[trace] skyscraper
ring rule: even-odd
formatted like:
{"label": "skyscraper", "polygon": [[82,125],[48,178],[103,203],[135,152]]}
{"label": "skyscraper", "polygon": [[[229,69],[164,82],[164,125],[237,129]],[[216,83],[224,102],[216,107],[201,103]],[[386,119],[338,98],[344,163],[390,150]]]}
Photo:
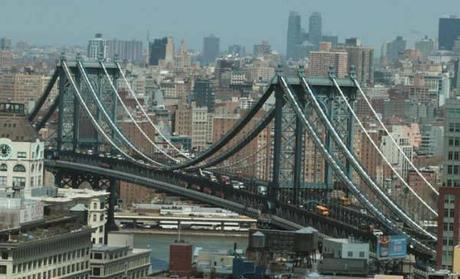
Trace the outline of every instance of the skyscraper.
{"label": "skyscraper", "polygon": [[254,49],[253,53],[255,57],[260,57],[271,53],[271,48],[270,44],[266,41],[262,41],[260,44],[256,44],[254,45]]}
{"label": "skyscraper", "polygon": [[337,77],[342,78],[346,76],[348,71],[348,56],[347,52],[341,50],[337,51],[329,49],[331,45],[329,42],[328,46],[329,46],[328,50],[325,46],[319,51],[314,51],[310,52],[310,57],[307,71],[309,75],[316,76],[323,76],[327,77],[331,66],[334,70]]}
{"label": "skyscraper", "polygon": [[199,107],[207,107],[208,111],[209,112],[210,112],[214,111],[215,95],[212,84],[211,80],[207,79],[197,79],[195,82],[193,90],[193,98],[198,108]]}
{"label": "skyscraper", "polygon": [[355,66],[356,78],[360,84],[364,85],[368,85],[373,84],[374,77],[373,56],[374,51],[372,48],[368,48],[361,46],[359,39],[355,38],[350,38],[346,40],[344,47],[338,47],[337,50],[347,52],[348,56],[348,67]]}
{"label": "skyscraper", "polygon": [[435,48],[435,44],[434,40],[425,36],[424,38],[415,42],[415,49],[416,49],[425,57],[426,57],[431,54],[431,53]]}
{"label": "skyscraper", "polygon": [[102,38],[102,34],[101,33],[97,33],[93,39],[89,40],[87,54],[88,58],[96,60],[101,59],[105,59],[107,56],[107,48],[105,39]]}
{"label": "skyscraper", "polygon": [[460,180],[458,179],[460,172],[459,160],[460,148],[460,118],[457,116],[460,109],[460,102],[456,99],[449,99],[446,103],[445,109],[446,115],[444,122],[444,163],[442,175],[443,175],[443,187],[439,188],[438,207],[438,220],[437,233],[438,239],[436,249],[436,269],[447,269],[452,270],[453,264],[453,254],[454,248],[459,242],[459,225],[458,221],[460,218]]}
{"label": "skyscraper", "polygon": [[159,61],[162,59],[165,59],[166,55],[166,46],[168,42],[168,37],[163,37],[165,38],[156,39],[152,42],[149,43],[149,65],[159,65]]}
{"label": "skyscraper", "polygon": [[406,49],[406,40],[401,36],[397,36],[396,39],[386,44],[386,51],[385,55],[388,60],[388,62],[392,63],[399,59],[400,55],[403,54]]}
{"label": "skyscraper", "polygon": [[175,53],[175,49],[173,37],[169,36],[167,39],[167,42],[165,52],[165,60],[169,62],[173,61],[174,59]]}
{"label": "skyscraper", "polygon": [[11,39],[5,38],[0,38],[0,50],[11,50],[12,44],[12,43]]}
{"label": "skyscraper", "polygon": [[439,18],[439,28],[438,32],[439,44],[439,50],[452,50],[455,41],[460,35],[460,18],[456,18],[455,16],[451,16],[447,18]]}
{"label": "skyscraper", "polygon": [[308,33],[309,42],[315,46],[317,49],[322,38],[322,21],[321,14],[318,12],[313,12],[309,18],[309,35]]}
{"label": "skyscraper", "polygon": [[219,50],[220,40],[219,38],[213,35],[211,35],[207,37],[204,37],[203,44],[203,50],[201,56],[202,56],[202,60],[201,62],[206,65],[215,61],[219,54]]}
{"label": "skyscraper", "polygon": [[113,59],[114,59],[116,55],[120,59],[124,61],[137,62],[142,62],[143,56],[143,46],[142,41],[133,40],[129,40],[131,41],[112,39],[114,40],[107,40],[107,57]]}
{"label": "skyscraper", "polygon": [[287,46],[286,51],[287,49],[286,56],[288,58],[298,58],[299,54],[299,46],[301,45],[302,41],[301,23],[301,19],[300,15],[296,12],[295,11],[291,11],[289,15],[288,23],[287,38]]}

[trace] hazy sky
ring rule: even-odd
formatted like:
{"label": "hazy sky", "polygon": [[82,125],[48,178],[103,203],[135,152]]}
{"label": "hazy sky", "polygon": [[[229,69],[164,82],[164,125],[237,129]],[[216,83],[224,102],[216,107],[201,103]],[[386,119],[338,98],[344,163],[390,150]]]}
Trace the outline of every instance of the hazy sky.
{"label": "hazy sky", "polygon": [[284,53],[286,45],[286,35],[288,14],[290,10],[297,10],[302,16],[302,24],[306,29],[308,16],[314,11],[321,12],[323,20],[323,34],[338,34],[340,41],[347,37],[357,36],[367,45],[379,47],[381,43],[392,39],[397,35],[404,35],[410,42],[425,35],[437,37],[438,17],[451,14],[460,15],[460,0],[267,0],[0,0],[0,37],[7,36],[15,41],[24,40],[37,44],[76,44],[83,45],[97,32],[103,33],[105,38],[134,39],[146,40],[148,29],[152,38],[171,34],[176,39],[176,46],[181,39],[186,40],[190,48],[201,49],[203,36],[213,33],[221,38],[221,49],[225,49],[230,43],[240,43],[252,50],[252,45],[263,40],[268,40],[274,48]]}

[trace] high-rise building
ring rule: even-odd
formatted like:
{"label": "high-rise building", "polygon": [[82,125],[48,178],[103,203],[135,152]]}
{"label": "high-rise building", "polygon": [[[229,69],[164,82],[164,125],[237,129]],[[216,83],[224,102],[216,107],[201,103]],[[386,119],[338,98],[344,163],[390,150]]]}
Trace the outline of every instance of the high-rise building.
{"label": "high-rise building", "polygon": [[12,42],[11,39],[5,38],[0,38],[0,50],[11,50],[12,46]]}
{"label": "high-rise building", "polygon": [[208,79],[197,79],[194,84],[193,93],[193,99],[197,106],[200,107],[207,107],[208,111],[209,112],[210,112],[214,111],[215,97],[215,95],[212,84],[212,81]]}
{"label": "high-rise building", "polygon": [[343,51],[334,51],[329,48],[323,50],[310,52],[310,58],[308,63],[308,67],[307,71],[309,75],[316,76],[323,76],[327,77],[331,67],[338,78],[342,78],[346,76],[348,72],[348,56],[347,52]]}
{"label": "high-rise building", "polygon": [[165,59],[166,55],[166,48],[168,41],[168,37],[158,39],[154,39],[154,41],[149,43],[149,65],[159,65],[160,60],[161,60]]}
{"label": "high-rise building", "polygon": [[453,16],[448,17],[439,18],[439,23],[438,36],[439,44],[438,48],[441,50],[453,50],[455,40],[459,38],[460,34],[460,18]]}
{"label": "high-rise building", "polygon": [[308,36],[309,42],[315,46],[317,49],[319,45],[319,44],[322,40],[322,21],[321,14],[318,12],[313,12],[309,18],[309,31]]}
{"label": "high-rise building", "polygon": [[107,49],[106,40],[102,38],[102,34],[101,33],[97,33],[93,39],[89,40],[88,46],[87,53],[88,58],[94,60],[103,59],[107,58]]}
{"label": "high-rise building", "polygon": [[[33,106],[33,102],[37,100],[42,94],[47,84],[50,77],[47,77],[40,74],[30,73],[7,73],[0,76],[0,102],[15,102],[24,104],[28,105],[28,109],[31,109]],[[53,89],[52,94],[54,97],[57,93],[57,89]]]}
{"label": "high-rise building", "polygon": [[245,56],[245,47],[241,45],[237,44],[233,44],[228,47],[228,54],[235,55],[241,56],[239,57]]}
{"label": "high-rise building", "polygon": [[253,53],[255,57],[260,57],[271,53],[271,48],[270,44],[266,41],[263,41],[259,44],[254,45],[254,49]]}
{"label": "high-rise building", "polygon": [[133,40],[129,40],[131,41],[112,39],[114,40],[107,40],[107,57],[113,59],[117,57],[122,60],[131,62],[138,63],[143,61],[143,45],[142,41]]}
{"label": "high-rise building", "polygon": [[212,118],[212,114],[208,113],[208,109],[205,107],[197,107],[194,103],[192,105],[191,126],[192,149],[199,151],[205,150],[212,141],[212,127],[213,123]]}
{"label": "high-rise building", "polygon": [[219,54],[220,44],[220,39],[213,35],[209,35],[211,36],[204,37],[203,44],[203,49],[201,55],[201,62],[205,65],[207,65],[215,61]]}
{"label": "high-rise building", "polygon": [[287,40],[286,57],[288,58],[297,59],[299,56],[299,49],[302,43],[302,38],[301,19],[300,15],[296,11],[291,11],[289,15],[288,24],[287,36]]}
{"label": "high-rise building", "polygon": [[336,47],[338,44],[338,36],[334,35],[323,35],[321,39],[322,42],[330,42],[332,46],[332,47]]}
{"label": "high-rise building", "polygon": [[180,71],[185,69],[191,67],[191,57],[188,51],[186,43],[184,40],[182,40],[179,48],[178,53],[175,58],[175,60],[176,70]]}
{"label": "high-rise building", "polygon": [[175,49],[173,37],[169,36],[168,35],[166,46],[165,55],[165,59],[167,62],[171,62],[174,61],[175,51]]}
{"label": "high-rise building", "polygon": [[406,40],[404,40],[402,36],[397,36],[396,39],[386,44],[386,51],[385,55],[389,63],[392,63],[399,59],[406,49]]}
{"label": "high-rise building", "polygon": [[348,66],[350,67],[353,65],[355,68],[356,74],[356,78],[360,84],[365,85],[369,85],[373,84],[374,79],[373,54],[374,52],[372,48],[362,47],[358,39],[356,38],[345,39],[347,40],[344,46],[336,49],[347,52],[348,56]]}
{"label": "high-rise building", "polygon": [[426,57],[430,55],[435,48],[435,44],[434,40],[425,36],[424,38],[415,42],[415,49],[417,49],[420,53],[422,56]]}
{"label": "high-rise building", "polygon": [[438,219],[437,234],[438,238],[436,250],[436,265],[437,269],[445,269],[452,270],[453,264],[453,255],[454,247],[459,244],[460,240],[459,234],[460,226],[458,222],[460,218],[460,181],[459,177],[460,173],[460,119],[457,112],[460,111],[460,100],[451,97],[446,103],[445,109],[444,132],[444,165],[442,169],[442,173],[443,187],[440,187],[438,201]]}

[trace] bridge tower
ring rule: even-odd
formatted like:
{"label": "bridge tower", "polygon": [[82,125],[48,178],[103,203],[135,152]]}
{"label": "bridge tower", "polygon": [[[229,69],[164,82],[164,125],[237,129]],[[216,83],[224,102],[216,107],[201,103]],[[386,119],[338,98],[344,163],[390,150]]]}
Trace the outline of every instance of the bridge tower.
{"label": "bridge tower", "polygon": [[[56,150],[60,157],[65,156],[66,152],[93,154],[114,152],[109,144],[104,141],[92,125],[88,115],[80,102],[64,68],[65,63],[83,99],[91,112],[96,118],[104,132],[116,141],[117,139],[114,132],[98,107],[79,67],[77,63],[81,62],[91,84],[113,122],[117,123],[117,98],[101,65],[98,61],[83,61],[78,55],[76,60],[69,61],[62,57],[56,69],[56,82],[58,82],[58,96],[55,108],[59,110],[58,119],[56,145]],[[116,229],[114,218],[114,208],[117,197],[117,187],[118,181],[112,178],[97,175],[93,175],[57,170],[55,174],[55,184],[59,187],[69,187],[76,188],[81,187],[84,182],[89,184],[94,189],[103,189],[110,192],[108,204],[108,218],[105,232]],[[116,86],[119,75],[116,63],[104,62],[109,77]]]}
{"label": "bridge tower", "polygon": [[[91,124],[89,119],[75,95],[74,90],[67,77],[63,67],[63,61],[66,61],[67,66],[75,81],[77,87],[91,112],[95,115],[105,132],[113,137],[114,134],[109,125],[104,121],[103,116],[91,96],[89,87],[84,80],[78,65],[79,60],[84,66],[85,70],[92,85],[110,116],[112,121],[116,122],[117,108],[117,99],[114,92],[111,90],[110,85],[100,64],[96,61],[84,62],[79,57],[74,61],[67,61],[62,57],[57,69],[59,79],[58,88],[59,100],[57,105],[59,110],[57,134],[57,148],[58,152],[65,151],[106,152],[111,152],[109,145],[105,144]],[[115,85],[119,76],[117,66],[113,63],[104,62],[110,77]]]}
{"label": "bridge tower", "polygon": [[[309,139],[306,135],[300,119],[296,115],[293,109],[287,103],[283,90],[278,79],[275,91],[275,108],[272,180],[270,184],[270,197],[273,202],[279,201],[296,205],[301,205],[312,202],[327,202],[327,193],[341,186],[335,179],[332,171],[323,158],[316,154],[313,145],[307,146]],[[351,113],[347,108],[330,78],[326,77],[308,77],[306,78],[316,97],[334,125],[340,136],[350,150],[353,150],[353,118]],[[288,77],[287,81],[308,118],[316,127],[317,132],[324,137],[325,145],[330,152],[338,156],[349,177],[352,177],[352,170],[346,159],[340,154],[331,138],[312,108],[300,81],[304,74],[304,69],[300,68],[297,77]],[[350,79],[336,79],[350,103],[354,106],[356,98],[356,88]],[[323,172],[314,179],[306,175],[307,168],[312,166],[322,166]],[[329,76],[334,78],[334,73],[331,69]],[[280,78],[282,74],[281,70],[277,70]],[[308,170],[312,172],[317,170]]]}

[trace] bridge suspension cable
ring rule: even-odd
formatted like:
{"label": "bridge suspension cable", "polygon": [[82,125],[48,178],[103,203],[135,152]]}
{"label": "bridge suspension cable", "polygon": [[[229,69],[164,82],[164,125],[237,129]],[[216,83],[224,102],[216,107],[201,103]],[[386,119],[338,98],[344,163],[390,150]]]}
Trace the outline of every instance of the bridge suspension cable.
{"label": "bridge suspension cable", "polygon": [[153,122],[150,118],[147,113],[143,107],[140,103],[135,93],[132,89],[121,67],[117,61],[116,63],[117,67],[123,79],[127,86],[128,90],[130,94],[133,98],[144,116],[154,129],[160,136],[160,137],[164,139],[168,145],[169,145],[174,149],[182,156],[187,159],[191,159],[189,155],[188,155],[178,148],[173,144],[171,142]]}
{"label": "bridge suspension cable", "polygon": [[352,80],[357,87],[361,95],[372,112],[372,113],[377,120],[380,125],[384,130],[387,135],[388,135],[392,142],[397,148],[400,153],[403,157],[416,172],[419,177],[423,180],[426,185],[428,185],[431,190],[437,195],[439,195],[439,193],[435,187],[428,181],[414,164],[411,159],[407,156],[401,147],[397,142],[396,140],[389,131],[386,126],[380,118],[366,95],[363,91],[358,81],[353,77],[352,76]]}
{"label": "bridge suspension cable", "polygon": [[140,164],[146,166],[151,166],[144,163],[140,163],[134,158],[127,153],[114,142],[107,134],[98,123],[92,114],[89,108],[83,98],[71,74],[65,61],[62,59],[62,66],[67,78],[72,86],[76,96],[79,102],[83,107],[88,115],[91,121],[94,126],[107,142],[113,146],[116,150],[135,163]]}
{"label": "bridge suspension cable", "polygon": [[341,96],[353,117],[357,122],[362,131],[363,131],[370,142],[384,161],[390,168],[394,172],[397,177],[403,184],[424,206],[436,217],[438,216],[437,210],[435,210],[422,199],[397,171],[389,161],[372,138],[355,112],[337,82],[335,78],[331,76],[331,79],[338,91],[340,96]]}
{"label": "bridge suspension cable", "polygon": [[389,198],[367,173],[355,157],[346,146],[334,128],[332,124],[320,105],[308,83],[306,81],[304,77],[300,77],[301,83],[307,93],[307,98],[313,103],[313,107],[338,146],[355,170],[370,188],[371,187],[374,191],[386,204],[394,212],[407,224],[431,238],[431,239],[436,240],[436,236],[433,235],[416,222],[403,210],[399,206],[395,204],[393,200]]}
{"label": "bridge suspension cable", "polygon": [[270,86],[259,99],[250,109],[244,116],[240,118],[236,124],[222,137],[210,147],[201,153],[195,158],[181,163],[181,164],[167,168],[169,170],[174,170],[183,169],[197,164],[201,162],[210,157],[216,153],[231,140],[243,129],[262,107],[271,94],[274,88],[273,83]]}
{"label": "bridge suspension cable", "polygon": [[341,166],[337,162],[337,161],[326,148],[322,141],[311,124],[308,120],[283,77],[280,77],[280,82],[286,97],[300,119],[302,124],[306,129],[308,133],[312,138],[316,146],[318,146],[324,158],[339,177],[348,187],[359,201],[369,209],[372,214],[390,230],[404,235],[413,242],[415,246],[431,253],[434,253],[434,251],[418,240],[414,238],[399,228],[392,220],[387,217],[371,202],[367,198],[356,186],[345,173]]}
{"label": "bridge suspension cable", "polygon": [[120,96],[117,89],[112,81],[104,64],[101,60],[100,62],[99,62],[107,78],[114,93],[122,106],[124,110],[128,115],[131,121],[133,122],[135,126],[149,143],[154,146],[154,148],[164,155],[168,158],[175,162],[179,162],[180,161],[170,155],[160,147],[153,141],[151,140],[145,132],[136,121],[131,113],[123,100]]}
{"label": "bridge suspension cable", "polygon": [[115,123],[114,123],[102,104],[93,87],[91,83],[81,62],[77,60],[77,66],[80,71],[83,75],[85,81],[90,90],[98,108],[99,108],[110,125],[111,127],[122,140],[126,144],[133,150],[143,158],[148,161],[159,166],[165,166],[165,165],[152,159],[141,151],[135,146],[131,142],[120,130]]}
{"label": "bridge suspension cable", "polygon": [[267,127],[267,126],[275,116],[275,110],[271,109],[263,118],[263,119],[259,121],[254,129],[246,136],[240,141],[227,150],[222,154],[218,157],[200,166],[194,167],[188,170],[195,170],[199,168],[206,168],[217,164],[227,159],[235,154],[249,144],[252,140],[258,136],[263,129]]}
{"label": "bridge suspension cable", "polygon": [[[259,152],[267,147],[267,144],[264,144],[264,145],[258,148],[253,152],[246,156],[235,161],[230,163],[230,164],[223,163],[222,166],[214,166],[209,169],[214,170],[224,169],[227,168],[240,169],[255,165],[260,162],[264,160],[266,160],[266,158],[259,159],[258,161],[253,161],[248,163],[247,160],[257,155]],[[242,161],[243,162],[247,163],[241,165]],[[239,166],[235,168],[234,166]]]}

